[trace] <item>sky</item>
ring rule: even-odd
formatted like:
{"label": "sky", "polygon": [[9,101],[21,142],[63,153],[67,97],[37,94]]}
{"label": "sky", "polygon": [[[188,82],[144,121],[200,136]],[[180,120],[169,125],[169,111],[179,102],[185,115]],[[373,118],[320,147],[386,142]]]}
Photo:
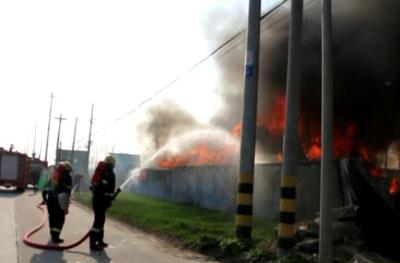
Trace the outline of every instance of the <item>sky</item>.
{"label": "sky", "polygon": [[[213,91],[217,78],[212,60],[207,61],[207,70],[195,74],[205,74],[190,85],[168,85],[173,81],[183,75],[194,65],[207,56],[217,47],[246,27],[248,0],[176,0],[132,1],[76,0],[66,1],[40,0],[36,1],[22,0],[0,0],[0,86],[2,93],[0,107],[0,147],[8,148],[13,143],[16,151],[32,154],[33,150],[44,159],[50,107],[50,94],[54,93],[48,149],[48,161],[54,160],[59,122],[56,118],[61,116],[66,119],[61,122],[60,137],[62,148],[71,149],[73,140],[75,119],[78,118],[75,149],[83,150],[87,147],[91,106],[94,105],[92,148],[94,152],[120,152],[137,154],[142,151],[139,138],[135,135],[135,126],[141,114],[140,110],[146,103],[167,96],[198,118],[199,122],[206,123],[219,106],[218,97]],[[275,0],[262,0],[263,13],[279,1]],[[204,100],[209,104],[204,107]]]}

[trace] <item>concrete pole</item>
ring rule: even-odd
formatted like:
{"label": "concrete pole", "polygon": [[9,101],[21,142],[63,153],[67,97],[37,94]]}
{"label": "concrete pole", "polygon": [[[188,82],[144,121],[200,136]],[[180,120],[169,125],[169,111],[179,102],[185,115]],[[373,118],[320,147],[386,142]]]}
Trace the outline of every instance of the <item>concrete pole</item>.
{"label": "concrete pole", "polygon": [[87,173],[89,177],[89,163],[90,157],[91,141],[92,130],[93,118],[94,104],[92,104],[91,111],[90,125],[89,130],[88,144],[87,151]]}
{"label": "concrete pole", "polygon": [[[64,157],[62,156],[61,155],[62,143],[61,139],[59,144],[58,151],[58,160],[61,161],[61,157]],[[65,160],[65,157],[62,159]]]}
{"label": "concrete pole", "polygon": [[236,236],[240,239],[251,239],[252,221],[253,189],[254,173],[255,146],[256,132],[257,106],[258,73],[260,32],[260,9],[261,5],[260,0],[249,0],[249,7],[247,41],[245,72],[244,110],[243,113],[243,125],[241,142],[240,161],[240,169],[238,186],[237,203],[237,209],[235,219],[235,228]]}
{"label": "concrete pole", "polygon": [[398,153],[397,151],[398,157],[398,169],[400,169],[400,141],[398,142],[397,143],[397,147]]}
{"label": "concrete pole", "polygon": [[288,255],[293,251],[294,243],[294,230],[296,206],[296,174],[298,162],[298,157],[297,155],[299,147],[298,129],[299,125],[301,69],[301,52],[302,32],[303,10],[303,0],[292,0],[291,5],[291,11],[289,41],[288,60],[286,98],[286,119],[283,146],[283,158],[281,174],[280,214],[280,219],[278,229],[278,245],[277,256],[280,257]]}
{"label": "concrete pole", "polygon": [[27,138],[25,149],[26,147],[25,152],[28,156],[29,155],[30,147],[30,141],[29,143],[30,139],[28,135]]}
{"label": "concrete pole", "polygon": [[47,162],[48,147],[49,141],[49,137],[51,122],[52,108],[53,100],[54,96],[53,93],[51,93],[50,98],[51,98],[50,103],[49,117],[48,124],[47,135],[45,151],[45,161]]}
{"label": "concrete pole", "polygon": [[41,138],[40,145],[39,154],[38,159],[41,159],[42,147],[43,142]]}
{"label": "concrete pole", "polygon": [[60,117],[58,117],[54,118],[59,120],[58,134],[57,137],[56,152],[56,156],[55,163],[58,163],[60,161],[59,158],[60,157],[59,154],[59,143],[61,128],[61,123],[63,120],[67,120],[64,118],[62,118],[62,114],[60,114]]}
{"label": "concrete pole", "polygon": [[74,165],[74,153],[75,147],[76,133],[78,120],[77,116],[75,120],[74,132],[72,145],[71,150],[72,148],[71,153],[71,160],[70,160],[72,165]]}
{"label": "concrete pole", "polygon": [[322,148],[321,171],[320,208],[320,223],[319,258],[319,263],[332,263],[332,209],[330,189],[330,183],[332,182],[334,169],[333,163],[334,159],[333,109],[332,67],[331,52],[332,31],[331,14],[331,0],[322,0],[322,13],[321,17],[322,27],[322,128]]}

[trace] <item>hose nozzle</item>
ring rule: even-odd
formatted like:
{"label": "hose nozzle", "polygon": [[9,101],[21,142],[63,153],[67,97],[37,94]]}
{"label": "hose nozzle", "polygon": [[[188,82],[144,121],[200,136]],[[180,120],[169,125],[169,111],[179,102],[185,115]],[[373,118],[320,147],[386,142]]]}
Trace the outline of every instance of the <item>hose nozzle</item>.
{"label": "hose nozzle", "polygon": [[121,191],[120,187],[118,187],[113,196],[113,199],[115,199]]}

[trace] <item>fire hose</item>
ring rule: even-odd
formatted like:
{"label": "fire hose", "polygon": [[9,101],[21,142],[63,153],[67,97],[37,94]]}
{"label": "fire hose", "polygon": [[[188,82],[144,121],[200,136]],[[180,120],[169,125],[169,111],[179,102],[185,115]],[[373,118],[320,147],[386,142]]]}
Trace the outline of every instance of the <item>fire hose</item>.
{"label": "fire hose", "polygon": [[[27,245],[36,248],[48,250],[66,250],[77,246],[84,242],[89,236],[90,232],[89,230],[82,238],[75,242],[67,245],[53,245],[37,243],[30,240],[30,237],[43,228],[46,222],[47,214],[47,209],[44,209],[42,204],[38,204],[36,207],[42,211],[42,218],[40,224],[31,230],[26,232],[23,238],[23,242]],[[122,189],[118,188],[114,195],[113,199],[122,191],[120,190]]]}

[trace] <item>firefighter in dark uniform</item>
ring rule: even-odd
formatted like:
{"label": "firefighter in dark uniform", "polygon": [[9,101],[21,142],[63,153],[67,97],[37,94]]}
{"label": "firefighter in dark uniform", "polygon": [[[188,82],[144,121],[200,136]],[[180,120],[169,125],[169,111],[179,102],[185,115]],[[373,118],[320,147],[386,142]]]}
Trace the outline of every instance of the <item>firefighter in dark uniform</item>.
{"label": "firefighter in dark uniform", "polygon": [[69,162],[65,161],[58,164],[52,176],[49,181],[49,188],[47,192],[46,201],[48,211],[49,219],[49,226],[51,238],[54,243],[62,243],[63,239],[60,238],[60,234],[64,224],[65,220],[65,216],[68,212],[69,197],[71,192],[72,179],[70,173],[72,171],[72,167]]}
{"label": "firefighter in dark uniform", "polygon": [[112,155],[108,155],[104,160],[99,162],[96,168],[91,180],[92,200],[92,206],[94,213],[94,222],[90,232],[90,249],[94,251],[100,251],[104,248],[108,246],[108,244],[104,242],[104,227],[106,216],[106,211],[110,206],[115,197],[115,175],[113,170],[115,166],[115,159]]}

